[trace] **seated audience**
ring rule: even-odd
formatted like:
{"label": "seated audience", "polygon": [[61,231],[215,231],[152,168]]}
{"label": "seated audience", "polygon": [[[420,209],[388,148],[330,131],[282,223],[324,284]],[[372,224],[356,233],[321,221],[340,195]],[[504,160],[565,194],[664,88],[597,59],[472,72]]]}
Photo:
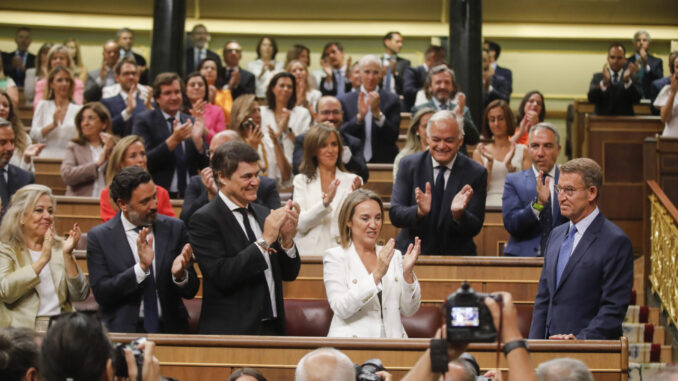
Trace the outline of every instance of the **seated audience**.
{"label": "seated audience", "polygon": [[352,381],[356,380],[356,371],[352,361],[347,355],[340,351],[333,348],[325,347],[314,350],[308,353],[301,358],[296,368],[294,381],[324,381],[328,380],[337,381]]}
{"label": "seated audience", "polygon": [[662,136],[671,137],[678,137],[678,99],[676,99],[676,93],[678,90],[678,56],[674,56],[674,61],[670,62],[671,68],[670,84],[665,85],[660,92],[654,102],[654,106],[660,109],[660,117],[665,126]]}
{"label": "seated audience", "polygon": [[505,181],[507,174],[528,168],[531,164],[530,158],[526,153],[527,149],[525,145],[512,143],[509,138],[515,132],[515,123],[513,114],[508,104],[502,100],[494,100],[486,107],[483,117],[483,128],[485,137],[492,140],[489,144],[479,143],[473,154],[473,159],[484,166],[488,172],[488,180],[486,207],[501,207]]}
{"label": "seated audience", "polygon": [[594,113],[597,115],[634,115],[633,105],[639,102],[641,97],[638,88],[633,82],[634,78],[633,74],[639,70],[635,63],[627,63],[625,56],[625,49],[622,43],[614,43],[609,46],[607,61],[603,67],[602,72],[594,74],[590,84],[588,95],[588,100],[595,105]]}
{"label": "seated audience", "polygon": [[636,65],[637,71],[634,75],[634,85],[637,86],[642,99],[650,99],[652,92],[652,82],[663,77],[663,63],[661,59],[649,54],[649,46],[652,40],[649,34],[646,30],[638,30],[634,35],[633,43],[634,41],[635,54],[627,58],[627,62]]}
{"label": "seated audience", "polygon": [[411,66],[411,61],[398,56],[403,46],[403,37],[400,32],[392,31],[386,34],[382,39],[385,51],[382,57],[382,67],[385,68],[381,87],[389,91],[399,94],[403,94],[403,77],[405,70]]}
{"label": "seated audience", "polygon": [[431,45],[426,50],[424,54],[424,63],[417,67],[410,67],[405,70],[403,81],[404,103],[404,111],[410,111],[415,102],[417,92],[424,87],[424,84],[429,70],[434,67],[444,63],[445,53],[442,47]]}
{"label": "seated audience", "polygon": [[188,234],[183,222],[175,218],[158,215],[156,188],[149,173],[139,167],[134,166],[123,169],[115,176],[109,187],[111,199],[115,201],[120,211],[109,221],[88,231],[87,248],[87,266],[94,296],[98,304],[102,320],[108,329],[115,332],[160,333],[188,333],[188,313],[181,299],[192,299],[198,291],[200,284],[192,262],[193,251],[188,242]]}
{"label": "seated audience", "polygon": [[109,40],[103,45],[102,62],[100,67],[89,72],[86,78],[84,97],[86,101],[99,101],[102,97],[102,90],[104,87],[114,85],[116,82],[115,67],[120,57],[120,52],[118,44],[113,40]]}
{"label": "seated audience", "polygon": [[[188,185],[182,208],[180,217],[188,227],[192,214],[213,199],[218,193],[218,188],[211,167],[205,167],[199,175],[192,176]],[[260,184],[257,190],[257,199],[253,202],[275,210],[281,206],[281,202],[276,183],[274,179],[259,175]],[[210,159],[219,146],[230,141],[243,141],[235,130],[225,130],[216,134],[211,141],[209,148]]]}
{"label": "seated audience", "polygon": [[537,90],[532,90],[534,91],[527,92],[521,101],[518,110],[516,122],[518,127],[515,132],[511,137],[511,141],[517,144],[527,145],[528,143],[529,132],[533,126],[544,121],[545,115],[545,104],[543,94]]}
{"label": "seated audience", "polygon": [[82,56],[80,50],[80,44],[76,38],[68,38],[63,44],[68,50],[70,54],[73,64],[72,71],[73,69],[73,76],[78,79],[84,83],[87,81],[88,74],[87,69],[84,64]]}
{"label": "seated audience", "polygon": [[7,94],[11,100],[14,105],[19,105],[19,98],[18,89],[13,79],[9,76],[5,74],[4,69],[0,59],[0,92]]}
{"label": "seated audience", "polygon": [[345,64],[344,58],[345,58],[343,45],[339,42],[328,42],[323,49],[323,53],[321,57],[322,71],[322,78],[320,81],[320,90],[323,96],[329,95],[339,97],[351,91],[351,83],[349,79],[350,75],[350,57]]}
{"label": "seated audience", "polygon": [[54,43],[47,42],[42,45],[38,51],[37,57],[35,61],[36,63],[35,67],[30,68],[26,70],[24,85],[24,95],[26,99],[26,105],[33,105],[34,103],[35,90],[36,82],[44,78],[49,74],[47,56]]}
{"label": "seated audience", "polygon": [[299,216],[298,230],[295,242],[302,253],[310,255],[319,255],[328,249],[336,246],[339,236],[339,231],[337,224],[341,207],[347,196],[362,185],[361,178],[355,174],[347,173],[341,160],[339,153],[343,151],[343,145],[338,132],[333,126],[325,124],[316,124],[306,135],[304,142],[304,153],[302,162],[299,168],[300,172],[294,179],[293,199],[300,205],[301,210]]}
{"label": "seated audience", "polygon": [[[71,97],[71,101],[79,105],[83,105],[84,87],[83,82],[79,79],[73,77],[73,63],[68,48],[63,45],[56,44],[50,49],[47,56],[47,68],[48,76],[56,66],[63,66],[68,70],[73,81],[73,92]],[[42,78],[35,83],[35,93],[33,101],[33,108],[37,113],[37,107],[42,99],[47,99],[49,95],[50,85],[49,78]]]}
{"label": "seated audience", "polygon": [[502,76],[496,75],[491,63],[489,50],[483,48],[482,57],[483,81],[482,80],[483,92],[483,107],[485,107],[494,100],[501,99],[507,102],[510,102],[510,91],[508,79]]}
{"label": "seated audience", "polygon": [[219,55],[206,47],[212,37],[203,24],[196,24],[189,34],[192,44],[186,48],[185,61],[185,73],[192,73],[198,70],[199,65],[202,60],[208,57],[214,59],[218,64],[218,71],[221,72],[222,67]]}
{"label": "seated audience", "polygon": [[399,135],[400,115],[400,103],[398,95],[383,89],[378,89],[381,72],[381,62],[375,55],[366,55],[359,60],[362,84],[360,92],[351,92],[339,97],[344,113],[347,117],[342,128],[346,133],[360,139],[364,143],[363,150],[363,156],[367,163],[392,163],[398,152],[398,148],[396,144]]}
{"label": "seated audience", "polygon": [[240,45],[237,41],[229,41],[224,45],[223,52],[223,57],[225,65],[224,70],[224,77],[225,89],[230,90],[233,99],[235,99],[241,95],[246,94],[255,94],[255,79],[252,73],[239,67],[239,63],[242,57],[242,49]]}
{"label": "seated audience", "polygon": [[569,358],[558,358],[541,363],[536,370],[539,381],[593,381],[594,379],[592,374],[584,362],[580,360]]}
{"label": "seated audience", "polygon": [[208,85],[207,89],[209,102],[220,108],[223,112],[225,124],[229,122],[233,101],[231,90],[223,86],[223,82],[219,70],[219,65],[217,60],[208,57],[199,63],[199,72],[205,79]]}
{"label": "seated audience", "polygon": [[80,270],[72,253],[80,237],[81,231],[76,223],[68,234],[68,238],[64,240],[56,236],[54,229],[54,212],[56,201],[50,189],[44,185],[31,184],[19,189],[12,198],[11,204],[0,225],[0,296],[0,327],[25,327],[42,331],[47,329],[50,317],[74,310],[70,302],[85,300],[89,294],[89,286],[84,273]]}
{"label": "seated audience", "polygon": [[274,158],[275,162],[279,163],[283,162],[284,171],[279,171],[277,166],[271,167],[270,162],[267,176],[276,179],[281,187],[288,187],[292,179],[290,165],[293,156],[295,136],[305,133],[309,129],[311,122],[311,116],[307,109],[296,105],[297,94],[294,75],[286,72],[276,73],[271,79],[266,94],[267,104],[261,106],[260,110],[264,139],[264,146],[267,151],[265,157]]}
{"label": "seated audience", "polygon": [[100,101],[107,107],[112,119],[112,130],[114,134],[123,137],[130,134],[133,126],[134,118],[143,112],[152,109],[152,97],[150,87],[139,84],[139,68],[133,58],[129,57],[124,57],[116,63],[114,68],[117,91],[115,95],[105,97]]}
{"label": "seated audience", "polygon": [[334,314],[327,337],[368,337],[407,338],[400,316],[413,316],[420,307],[421,293],[420,286],[414,274],[413,269],[421,248],[421,242],[418,237],[414,239],[414,244],[409,244],[405,256],[395,249],[395,240],[391,238],[384,246],[378,246],[376,242],[381,231],[384,217],[384,210],[382,200],[370,190],[357,190],[348,195],[339,212],[338,225],[340,237],[340,246],[325,251],[323,258],[323,278],[329,304]]}
{"label": "seated audience", "polygon": [[193,72],[186,77],[186,89],[182,112],[192,115],[196,119],[203,118],[205,127],[207,131],[206,140],[208,144],[215,134],[225,129],[226,125],[224,118],[224,111],[219,107],[209,103],[208,84],[205,78],[198,72]]}
{"label": "seated audience", "polygon": [[235,370],[229,377],[227,381],[267,381],[265,377],[264,377],[262,373],[255,369],[246,367],[247,368],[240,368]]}
{"label": "seated audience", "polygon": [[105,171],[115,140],[111,133],[111,119],[105,107],[101,103],[93,102],[83,106],[75,117],[77,136],[66,146],[66,153],[61,165],[61,178],[67,186],[66,196],[74,196],[99,197],[102,190],[106,187],[105,178]]}
{"label": "seated audience", "polygon": [[[145,145],[143,139],[136,135],[129,135],[119,140],[115,145],[111,153],[106,170],[105,180],[106,184],[110,185],[114,177],[123,169],[132,166],[136,166],[145,170],[147,169],[147,159]],[[102,222],[106,222],[112,218],[117,214],[118,210],[117,204],[109,197],[109,188],[105,187],[100,194],[100,214]],[[168,191],[164,188],[156,184],[158,207],[158,213],[167,216],[176,217],[171,204]]]}
{"label": "seated audience", "polygon": [[39,157],[58,158],[63,158],[66,152],[66,146],[70,140],[76,136],[75,117],[82,106],[73,103],[74,80],[69,69],[65,66],[57,65],[50,72],[46,80],[48,84],[46,97],[38,103],[32,121],[30,136],[34,142],[46,144]]}
{"label": "seated audience", "polygon": [[275,60],[278,50],[277,44],[274,38],[266,36],[260,39],[256,47],[257,60],[251,62],[247,64],[247,70],[255,75],[255,93],[258,98],[267,98],[267,90],[269,87],[269,83],[275,74],[283,70],[283,62]]}
{"label": "seated audience", "polygon": [[29,172],[33,172],[33,157],[39,155],[45,145],[43,144],[32,144],[32,140],[26,130],[17,113],[16,107],[12,102],[7,94],[3,92],[0,95],[0,118],[9,121],[14,134],[14,151],[10,163]]}
{"label": "seated audience", "polygon": [[311,83],[312,76],[309,75],[307,67],[305,63],[299,60],[292,60],[286,66],[286,71],[290,73],[295,77],[296,83],[296,88],[297,100],[295,106],[300,106],[306,108],[309,112],[312,118],[316,118],[315,112],[317,104],[322,95],[320,91],[314,88]]}
{"label": "seated audience", "polygon": [[396,247],[402,251],[418,237],[422,238],[422,253],[437,255],[476,255],[476,246],[472,238],[480,232],[484,220],[487,183],[487,170],[481,165],[464,155],[458,155],[459,147],[463,144],[464,130],[460,126],[455,113],[448,110],[443,110],[435,113],[428,121],[426,133],[429,150],[406,156],[400,161],[398,173],[394,185],[391,199],[390,218],[394,226],[401,228],[396,241]]}
{"label": "seated audience", "polygon": [[24,86],[24,81],[27,70],[35,67],[35,55],[34,55],[28,51],[32,41],[31,29],[27,27],[19,27],[15,33],[15,41],[17,49],[11,52],[2,52],[2,64],[5,69],[5,74],[9,75],[18,86]]}
{"label": "seated audience", "polygon": [[512,85],[513,83],[512,70],[502,67],[497,64],[501,51],[501,46],[497,43],[493,41],[487,40],[484,42],[484,46],[489,52],[489,56],[490,64],[491,68],[494,72],[493,76],[497,77],[501,77],[501,79],[497,80],[495,78],[495,82],[506,82],[509,100],[513,89]]}
{"label": "seated audience", "polygon": [[408,129],[406,142],[404,147],[400,151],[396,157],[393,164],[393,178],[395,183],[399,166],[401,159],[408,155],[427,150],[428,146],[426,134],[426,130],[428,122],[431,117],[436,111],[434,108],[425,107],[419,109],[413,116]]}
{"label": "seated audience", "polygon": [[38,337],[32,329],[26,328],[4,328],[0,330],[0,379],[7,381],[40,381],[39,364],[40,349],[38,343]]}
{"label": "seated audience", "polygon": [[532,164],[531,168],[515,173],[509,173],[506,177],[502,197],[502,211],[504,226],[511,236],[504,250],[504,256],[543,256],[546,243],[552,229],[567,221],[561,214],[558,197],[555,187],[560,177],[560,172],[556,164],[557,159],[561,149],[560,136],[555,126],[549,123],[540,123],[530,129],[529,135],[528,156]]}
{"label": "seated audience", "polygon": [[0,221],[9,207],[12,195],[19,189],[26,185],[34,182],[34,177],[33,173],[11,164],[11,160],[15,146],[16,140],[13,127],[10,122],[5,119],[0,118],[0,212]]}

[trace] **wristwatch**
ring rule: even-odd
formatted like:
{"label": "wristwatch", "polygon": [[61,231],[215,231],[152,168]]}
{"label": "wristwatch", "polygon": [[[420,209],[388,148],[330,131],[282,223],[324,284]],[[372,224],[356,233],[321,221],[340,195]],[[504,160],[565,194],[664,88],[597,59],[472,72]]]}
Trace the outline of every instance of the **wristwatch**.
{"label": "wristwatch", "polygon": [[545,205],[543,205],[538,203],[538,199],[536,196],[533,201],[531,207],[540,212],[545,208]]}
{"label": "wristwatch", "polygon": [[529,346],[527,340],[523,339],[518,339],[520,340],[515,340],[508,343],[504,344],[503,351],[506,356],[513,350],[519,348],[525,348],[528,352],[529,350]]}
{"label": "wristwatch", "polygon": [[259,238],[255,243],[266,251],[268,251],[271,247],[263,238]]}

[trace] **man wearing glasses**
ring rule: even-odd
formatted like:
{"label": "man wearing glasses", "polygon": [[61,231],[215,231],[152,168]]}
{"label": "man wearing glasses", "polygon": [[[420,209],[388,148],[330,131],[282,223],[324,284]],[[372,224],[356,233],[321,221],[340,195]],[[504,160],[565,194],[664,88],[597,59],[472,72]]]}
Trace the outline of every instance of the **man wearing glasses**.
{"label": "man wearing glasses", "polygon": [[569,161],[560,167],[561,174],[555,189],[562,214],[569,222],[554,228],[550,235],[546,246],[543,267],[535,303],[529,339],[582,340],[617,340],[622,334],[622,323],[630,301],[633,278],[632,245],[626,234],[617,226],[605,218],[599,210],[597,205],[603,181],[602,170],[598,164],[586,157]]}
{"label": "man wearing glasses", "polygon": [[243,94],[255,94],[255,79],[252,73],[239,67],[239,63],[242,57],[242,49],[240,45],[237,41],[228,41],[223,48],[223,56],[225,64],[224,71],[224,78],[225,88],[230,89],[233,100]]}

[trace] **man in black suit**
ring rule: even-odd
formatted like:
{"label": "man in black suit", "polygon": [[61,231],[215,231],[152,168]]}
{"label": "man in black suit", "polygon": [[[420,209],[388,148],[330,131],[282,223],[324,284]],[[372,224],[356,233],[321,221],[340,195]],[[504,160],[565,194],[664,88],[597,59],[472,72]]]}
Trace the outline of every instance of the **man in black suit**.
{"label": "man in black suit", "polygon": [[110,186],[110,195],[120,209],[113,219],[90,230],[87,241],[87,260],[90,283],[104,323],[110,331],[119,332],[172,333],[188,333],[188,314],[181,298],[191,299],[196,295],[200,284],[192,262],[192,253],[184,223],[178,219],[157,214],[156,188],[149,173],[139,167],[133,166],[124,169],[115,176]]}
{"label": "man in black suit", "polygon": [[456,115],[447,109],[435,113],[428,122],[427,131],[428,150],[404,157],[400,163],[391,198],[390,218],[394,226],[402,229],[396,239],[396,248],[402,251],[419,236],[421,240],[422,254],[445,255],[476,255],[476,247],[472,238],[480,232],[484,220],[487,183],[487,171],[483,166],[464,155],[457,154],[464,138],[464,130],[458,126]]}
{"label": "man in black suit", "polygon": [[595,103],[595,115],[634,115],[633,105],[639,102],[641,97],[637,86],[634,86],[632,74],[637,71],[637,66],[631,63],[626,66],[625,49],[623,45],[619,43],[614,43],[609,47],[607,61],[601,73],[595,73],[591,81],[588,96],[589,102]]}
{"label": "man in black suit", "polygon": [[141,55],[132,51],[132,49],[134,42],[134,34],[132,30],[128,28],[122,28],[117,31],[117,42],[120,48],[120,57],[124,57],[126,56],[133,57],[139,66],[140,74],[139,82],[143,84],[148,84],[149,82],[147,64],[145,58]]}
{"label": "man in black suit", "polygon": [[360,91],[351,92],[339,98],[342,108],[347,116],[341,130],[363,141],[363,157],[367,163],[392,163],[398,152],[398,148],[396,144],[399,135],[400,115],[400,104],[398,95],[386,90],[377,88],[381,78],[381,62],[375,55],[366,55],[359,60],[362,84]]}
{"label": "man in black suit", "polygon": [[395,31],[386,34],[383,39],[383,43],[385,48],[385,52],[382,58],[382,65],[384,69],[384,73],[381,87],[389,91],[399,94],[403,94],[403,76],[406,69],[410,67],[411,62],[398,56],[401,50],[403,43],[403,37],[399,32]]}
{"label": "man in black suit", "polygon": [[409,111],[413,106],[415,102],[417,92],[423,88],[428,71],[433,67],[444,63],[445,53],[442,47],[433,45],[428,47],[425,53],[425,63],[417,67],[410,67],[405,70],[403,78],[404,111]]}
{"label": "man in black suit", "polygon": [[502,76],[497,75],[492,68],[491,63],[489,50],[483,49],[482,57],[483,75],[483,108],[487,106],[490,102],[497,99],[501,99],[507,102],[510,102],[510,91],[507,79]]}
{"label": "man in black suit", "polygon": [[[191,177],[185,195],[180,217],[188,227],[191,216],[201,207],[213,199],[217,195],[218,190],[211,167],[205,167],[199,174]],[[257,198],[254,202],[272,209],[277,209],[282,205],[277,187],[277,182],[273,179],[260,175],[260,184],[257,191]],[[222,145],[230,141],[241,141],[240,135],[233,130],[223,130],[213,136],[209,148],[210,159],[218,148]]]}
{"label": "man in black suit", "polygon": [[207,58],[212,58],[217,62],[218,68],[218,72],[222,71],[221,60],[218,54],[208,49],[207,48],[207,44],[211,38],[210,34],[203,24],[196,24],[191,31],[190,36],[193,46],[188,47],[186,50],[185,73],[188,74],[198,70],[198,66],[201,60]]}
{"label": "man in black suit", "polygon": [[120,57],[120,50],[118,44],[113,40],[107,40],[103,47],[102,62],[101,67],[88,72],[87,80],[85,86],[84,98],[88,102],[97,101],[102,98],[102,87],[114,85],[116,83],[115,70],[115,66]]}
{"label": "man in black suit", "polygon": [[130,57],[125,57],[116,63],[114,70],[116,82],[120,85],[121,91],[116,95],[112,97],[102,99],[101,101],[108,110],[112,119],[112,130],[114,134],[123,137],[131,134],[134,117],[147,110],[152,109],[151,102],[151,94],[146,94],[145,100],[139,88],[139,69],[134,59]]}
{"label": "man in black suit", "polygon": [[135,117],[132,133],[141,136],[144,140],[147,154],[149,171],[152,175],[155,182],[169,191],[171,198],[183,198],[190,175],[197,174],[200,170],[208,165],[207,147],[204,137],[204,120],[199,118],[194,124],[191,116],[179,112],[182,103],[183,83],[176,73],[159,73],[154,82],[153,95],[158,105],[157,109],[144,111]]}
{"label": "man in black suit", "polygon": [[[367,182],[369,178],[369,172],[367,168],[363,154],[362,142],[357,138],[348,134],[340,128],[343,121],[343,113],[341,104],[335,97],[329,96],[324,96],[318,101],[317,106],[316,123],[330,123],[338,130],[344,149],[342,156],[342,161],[348,170],[358,175],[363,179],[363,183]],[[303,158],[303,147],[306,134],[304,133],[295,137],[293,157],[293,170],[294,174],[298,174],[298,170]]]}
{"label": "man in black suit", "polygon": [[15,136],[10,121],[0,118],[0,211],[0,222],[8,208],[12,196],[17,190],[26,185],[34,183],[34,177],[33,173],[24,170],[9,163],[14,151]]}
{"label": "man in black suit", "polygon": [[252,73],[240,67],[239,63],[242,57],[242,49],[240,45],[237,41],[229,41],[224,45],[223,52],[223,56],[225,64],[224,71],[224,81],[226,84],[226,88],[230,89],[232,97],[234,100],[239,96],[245,94],[255,94],[255,78]]}
{"label": "man in black suit", "polygon": [[27,69],[35,67],[35,56],[27,51],[32,41],[31,29],[27,27],[19,27],[15,34],[15,41],[17,45],[17,50],[8,53],[2,52],[2,58],[4,73],[13,79],[17,86],[24,86],[25,73]]}
{"label": "man in black suit", "polygon": [[490,66],[494,72],[493,76],[501,77],[502,80],[506,83],[509,100],[512,92],[512,72],[509,68],[500,67],[497,62],[501,52],[501,46],[497,43],[493,41],[487,40],[484,43],[484,47],[489,50],[489,54]]}
{"label": "man in black suit", "polygon": [[326,43],[323,49],[322,60],[322,66],[325,75],[322,78],[319,87],[323,96],[329,95],[339,97],[351,91],[350,72],[350,63],[351,59],[345,64],[344,58],[345,58],[343,45],[337,41]]}
{"label": "man in black suit", "polygon": [[627,58],[628,65],[632,63],[636,65],[638,70],[634,73],[634,84],[638,89],[642,99],[651,99],[652,93],[652,82],[663,77],[663,64],[661,59],[649,54],[648,50],[651,42],[651,38],[648,32],[644,30],[639,30],[634,35],[634,40],[635,54]]}
{"label": "man in black suit", "polygon": [[199,329],[201,334],[226,334],[285,335],[285,318],[282,291],[282,281],[293,281],[297,277],[300,267],[300,256],[292,239],[296,234],[299,206],[290,200],[284,206],[272,211],[255,203],[259,181],[258,154],[253,148],[243,142],[230,142],[220,146],[212,157],[212,169],[219,188],[218,196],[197,211],[191,218],[189,229],[191,243],[203,276],[203,298]]}

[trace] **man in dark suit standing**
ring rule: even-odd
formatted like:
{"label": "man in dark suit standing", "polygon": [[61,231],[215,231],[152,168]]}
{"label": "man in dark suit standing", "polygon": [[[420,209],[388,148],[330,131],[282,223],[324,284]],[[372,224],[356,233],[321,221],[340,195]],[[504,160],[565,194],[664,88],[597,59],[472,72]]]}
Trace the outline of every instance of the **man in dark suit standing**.
{"label": "man in dark suit standing", "polygon": [[125,57],[116,63],[113,70],[115,75],[115,80],[120,86],[120,92],[116,95],[112,97],[102,99],[101,101],[108,110],[112,119],[112,130],[114,134],[123,137],[131,133],[133,125],[134,117],[147,110],[151,110],[151,94],[147,93],[145,100],[139,88],[139,69],[135,60],[130,57]]}
{"label": "man in dark suit standing", "polygon": [[[330,123],[338,130],[344,149],[342,156],[342,160],[347,170],[359,175],[363,179],[363,183],[367,182],[369,178],[369,172],[367,168],[363,154],[362,142],[357,138],[348,134],[340,129],[343,122],[343,113],[341,104],[335,97],[329,96],[324,96],[318,101],[317,106],[316,123]],[[298,174],[298,170],[303,158],[303,147],[306,134],[304,133],[295,137],[293,157],[293,170],[294,174]]]}
{"label": "man in dark suit standing", "polygon": [[199,63],[206,58],[212,58],[217,62],[218,68],[218,72],[221,72],[222,68],[221,63],[221,59],[218,54],[208,49],[207,48],[207,44],[211,38],[210,34],[203,24],[196,24],[190,33],[190,37],[193,45],[186,49],[185,62],[185,73],[188,74],[198,70]]}
{"label": "man in dark suit standing", "polygon": [[207,166],[209,161],[204,138],[204,118],[199,118],[194,124],[191,117],[180,112],[183,89],[183,83],[176,73],[159,73],[155,80],[153,87],[153,96],[159,106],[155,109],[142,112],[135,118],[132,133],[141,136],[144,140],[147,153],[149,171],[152,175],[155,182],[169,191],[171,198],[183,198],[190,175],[196,174],[203,168]]}
{"label": "man in dark suit standing", "polygon": [[652,93],[652,82],[663,77],[663,64],[661,59],[649,54],[649,46],[651,42],[651,38],[648,32],[644,30],[639,30],[634,35],[634,40],[635,54],[627,58],[627,64],[636,64],[637,70],[634,75],[634,84],[637,86],[642,99],[651,99]]}
{"label": "man in dark suit standing", "polygon": [[501,99],[507,102],[510,102],[510,87],[507,78],[504,77],[497,74],[492,67],[489,50],[483,48],[482,56],[483,78],[483,108],[485,107],[494,100]]}
{"label": "man in dark suit standing", "polygon": [[103,47],[102,62],[101,67],[88,72],[87,80],[85,86],[84,98],[88,102],[99,101],[102,97],[102,87],[114,85],[117,81],[115,75],[115,66],[120,57],[120,50],[118,44],[113,40],[107,40]]}
{"label": "man in dark suit standing", "polygon": [[603,181],[602,170],[592,159],[580,158],[569,161],[560,167],[560,176],[556,190],[562,215],[570,221],[554,228],[549,237],[544,258],[544,262],[535,303],[529,339],[599,340],[617,340],[622,334],[622,324],[630,301],[633,282],[633,257],[631,241],[622,230],[603,216],[597,206]]}
{"label": "man in dark suit standing", "polygon": [[463,144],[464,134],[463,129],[459,127],[456,115],[447,109],[435,113],[428,122],[427,131],[428,150],[404,157],[400,163],[391,198],[390,218],[394,226],[402,229],[396,239],[396,248],[403,251],[417,237],[421,238],[422,254],[443,255],[476,255],[476,247],[472,238],[480,232],[484,220],[487,183],[487,170],[481,165],[464,155],[458,154],[459,147]]}
{"label": "man in dark suit standing", "polygon": [[595,73],[591,81],[588,96],[589,102],[595,103],[595,115],[634,115],[633,104],[640,102],[640,94],[637,86],[634,86],[632,74],[637,71],[637,66],[631,63],[626,66],[625,49],[623,45],[619,43],[614,43],[609,47],[607,61],[601,73]]}
{"label": "man in dark suit standing", "polygon": [[157,214],[156,188],[149,173],[133,165],[124,169],[115,176],[110,186],[110,195],[120,209],[114,218],[88,231],[87,248],[87,260],[90,283],[104,323],[109,331],[118,332],[162,333],[188,333],[188,314],[181,298],[191,299],[196,295],[200,284],[192,262],[192,251],[184,224],[181,220]]}
{"label": "man in dark suit standing", "polygon": [[232,97],[234,100],[239,96],[243,94],[255,94],[255,78],[252,73],[238,66],[242,56],[242,49],[240,45],[237,41],[229,41],[224,45],[223,52],[223,56],[225,64],[224,71],[224,82],[226,83],[227,89],[230,89]]}
{"label": "man in dark suit standing", "polygon": [[[217,196],[218,190],[211,167],[204,167],[199,175],[191,176],[185,195],[180,217],[188,227],[192,214]],[[259,175],[260,180],[260,184],[257,191],[257,198],[254,202],[272,209],[277,209],[282,205],[277,187],[277,182],[273,179]],[[220,146],[230,141],[242,141],[238,133],[233,130],[223,130],[213,136],[209,148],[210,159]]]}
{"label": "man in dark suit standing", "polygon": [[375,55],[366,55],[359,60],[362,84],[360,91],[351,92],[339,97],[342,108],[347,116],[341,130],[363,141],[363,157],[367,163],[392,163],[398,152],[398,148],[396,144],[399,135],[400,115],[400,106],[399,97],[393,93],[377,87],[380,81],[381,71],[381,62]]}
{"label": "man in dark suit standing", "polygon": [[120,48],[120,58],[128,56],[134,58],[140,70],[140,77],[139,82],[143,84],[147,84],[149,83],[147,62],[144,57],[138,53],[131,51],[134,43],[134,32],[128,28],[122,28],[117,31],[117,42]]}
{"label": "man in dark suit standing", "polygon": [[285,335],[285,318],[282,291],[282,281],[293,281],[297,277],[300,267],[300,256],[292,239],[296,234],[299,207],[290,200],[286,205],[273,211],[252,202],[256,199],[259,182],[258,154],[253,148],[243,142],[230,142],[220,146],[212,157],[212,169],[219,188],[218,196],[201,208],[192,216],[189,228],[191,243],[203,276],[203,298],[199,329],[202,334],[224,334]]}
{"label": "man in dark suit standing", "polygon": [[561,149],[559,133],[555,127],[549,123],[540,123],[531,128],[529,135],[528,151],[532,162],[532,168],[516,173],[509,173],[505,183],[502,200],[502,211],[504,226],[511,236],[504,250],[504,256],[543,256],[546,243],[552,229],[568,220],[561,215],[557,197],[554,188],[559,179],[560,172],[555,164]]}
{"label": "man in dark suit standing", "polygon": [[382,58],[382,64],[384,72],[381,87],[389,91],[399,94],[403,94],[403,76],[406,69],[410,67],[411,64],[409,60],[402,58],[398,56],[401,50],[403,43],[403,37],[399,32],[394,31],[386,34],[383,39],[383,43],[385,48],[385,52]]}
{"label": "man in dark suit standing", "polygon": [[445,53],[442,47],[432,45],[427,48],[424,55],[425,63],[417,67],[410,67],[406,69],[403,76],[404,111],[409,111],[413,106],[415,102],[417,92],[423,88],[428,71],[435,66],[444,63]]}
{"label": "man in dark suit standing", "polygon": [[512,93],[512,72],[510,69],[499,66],[497,62],[499,58],[501,51],[501,46],[497,43],[493,41],[487,40],[484,43],[484,47],[489,50],[489,54],[490,66],[494,72],[493,76],[500,77],[506,83],[506,87],[509,100]]}
{"label": "man in dark suit standing", "polygon": [[0,214],[0,222],[9,206],[12,195],[19,189],[25,185],[34,183],[34,177],[33,173],[24,170],[9,163],[14,152],[15,137],[10,121],[0,118]]}
{"label": "man in dark suit standing", "polygon": [[325,74],[322,78],[320,83],[319,88],[323,96],[331,95],[332,96],[340,97],[347,93],[351,92],[352,86],[350,80],[351,57],[345,64],[345,58],[343,45],[337,41],[326,43],[323,49],[322,60],[322,67]]}
{"label": "man in dark suit standing", "polygon": [[2,52],[2,58],[4,73],[13,79],[16,85],[20,87],[24,85],[25,74],[27,69],[35,67],[35,55],[27,51],[32,41],[31,29],[27,27],[19,27],[15,34],[15,41],[17,45],[17,50],[8,53]]}

